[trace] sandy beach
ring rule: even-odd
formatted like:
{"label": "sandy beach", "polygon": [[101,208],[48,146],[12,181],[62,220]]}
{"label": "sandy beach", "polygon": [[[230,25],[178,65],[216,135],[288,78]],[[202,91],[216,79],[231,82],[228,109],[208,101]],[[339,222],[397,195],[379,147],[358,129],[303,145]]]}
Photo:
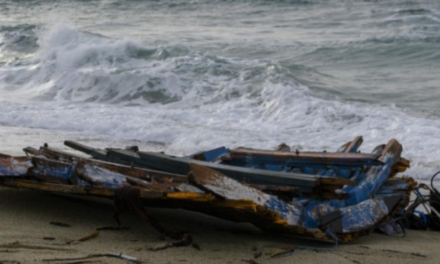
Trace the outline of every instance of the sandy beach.
{"label": "sandy beach", "polygon": [[[121,220],[124,226],[131,227],[127,230],[101,230],[98,236],[83,242],[78,242],[79,239],[92,233],[98,228],[116,225],[112,217],[113,211],[112,202],[107,200],[75,198],[28,190],[1,187],[0,192],[0,263],[129,263],[128,261],[107,257],[102,257],[80,261],[47,261],[57,259],[84,257],[91,254],[121,253],[147,263],[309,263],[400,263],[438,263],[440,256],[438,249],[440,244],[440,234],[436,232],[408,230],[406,238],[389,237],[376,233],[347,244],[339,245],[335,251],[329,253],[317,252],[309,249],[299,250],[293,255],[274,258],[270,258],[268,254],[275,252],[281,247],[296,246],[305,246],[331,248],[332,244],[287,237],[281,237],[264,234],[249,224],[228,222],[189,211],[148,208],[148,211],[164,225],[172,229],[184,231],[192,235],[195,246],[171,248],[160,251],[151,251],[147,249],[161,246],[172,241],[157,233],[151,226],[131,212],[127,212],[121,215]],[[49,224],[53,222],[65,223],[71,227],[65,227]]]}

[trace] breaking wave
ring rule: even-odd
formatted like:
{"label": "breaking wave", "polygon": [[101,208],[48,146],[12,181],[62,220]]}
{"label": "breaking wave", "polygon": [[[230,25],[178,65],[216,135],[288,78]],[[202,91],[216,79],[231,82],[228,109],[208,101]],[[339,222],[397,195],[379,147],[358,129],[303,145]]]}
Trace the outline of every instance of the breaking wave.
{"label": "breaking wave", "polygon": [[33,58],[27,59],[25,68],[12,63],[3,67],[0,72],[0,79],[3,83],[2,88],[22,98],[47,101],[93,102],[130,105],[143,105],[153,103],[165,104],[195,98],[203,98],[207,100],[216,100],[215,98],[251,97],[261,92],[265,83],[283,83],[295,86],[295,81],[286,74],[288,70],[277,64],[267,60],[253,61],[237,60],[205,54],[184,45],[174,45],[150,47],[131,40],[117,40],[81,31],[65,26],[57,26],[38,40],[40,48]]}

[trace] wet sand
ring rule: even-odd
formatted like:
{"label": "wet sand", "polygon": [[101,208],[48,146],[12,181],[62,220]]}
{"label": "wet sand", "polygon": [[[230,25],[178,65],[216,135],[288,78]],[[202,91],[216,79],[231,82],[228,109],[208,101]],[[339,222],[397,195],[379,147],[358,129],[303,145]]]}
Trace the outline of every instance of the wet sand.
{"label": "wet sand", "polygon": [[[162,236],[148,224],[131,212],[126,212],[121,215],[122,224],[131,228],[127,230],[101,230],[98,236],[83,242],[76,241],[95,231],[97,228],[116,225],[113,219],[113,209],[111,200],[75,198],[36,191],[0,187],[0,263],[129,263],[129,261],[106,257],[94,258],[95,262],[44,261],[50,259],[85,257],[90,254],[120,253],[133,257],[146,263],[161,263],[165,264],[180,263],[331,263],[438,263],[440,259],[440,233],[434,232],[409,230],[406,238],[397,238],[375,233],[351,243],[339,245],[336,250],[330,253],[317,252],[313,250],[299,250],[293,255],[275,258],[271,258],[267,255],[274,252],[280,247],[293,246],[306,246],[332,248],[333,244],[288,237],[281,237],[264,234],[254,227],[248,224],[228,222],[196,213],[180,210],[148,208],[149,212],[165,226],[172,229],[184,231],[192,235],[194,242],[199,248],[192,246],[170,248],[160,251],[151,251],[147,249],[164,245],[173,240]],[[69,223],[70,227],[60,227],[49,222]]]}

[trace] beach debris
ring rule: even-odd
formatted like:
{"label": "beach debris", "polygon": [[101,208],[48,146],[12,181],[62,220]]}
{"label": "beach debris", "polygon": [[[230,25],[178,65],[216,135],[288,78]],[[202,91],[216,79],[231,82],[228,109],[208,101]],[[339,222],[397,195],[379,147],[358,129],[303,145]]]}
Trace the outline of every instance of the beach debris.
{"label": "beach debris", "polygon": [[191,240],[191,237],[184,234],[180,232],[173,231],[165,228],[155,219],[148,214],[147,213],[140,199],[139,188],[135,187],[126,186],[122,186],[116,190],[114,197],[114,207],[115,209],[114,214],[114,218],[118,225],[121,226],[121,223],[119,217],[120,212],[126,209],[130,209],[140,216],[143,219],[151,224],[159,233],[177,240],[187,241],[188,239]]}
{"label": "beach debris", "polygon": [[192,244],[192,237],[189,235],[184,235],[181,240],[176,242],[171,242],[159,247],[149,248],[146,250],[153,251],[158,251],[173,247],[178,247],[187,246]]}
{"label": "beach debris", "polygon": [[81,238],[77,240],[70,240],[66,241],[66,244],[70,245],[75,244],[89,240],[98,236],[100,232],[97,230],[95,230],[95,231],[86,236]]}
{"label": "beach debris", "polygon": [[74,249],[66,248],[54,247],[35,245],[30,245],[24,244],[18,241],[15,241],[15,242],[4,244],[0,244],[0,248],[13,249],[23,249],[40,250],[44,250],[63,251],[77,251]]}
{"label": "beach debris", "polygon": [[24,149],[27,157],[0,156],[0,185],[39,190],[49,192],[110,198],[114,200],[114,219],[121,228],[119,214],[128,208],[150,224],[160,233],[178,241],[153,249],[158,250],[176,246],[190,245],[192,240],[188,234],[166,228],[146,211],[145,207],[181,208],[233,221],[251,223],[265,232],[283,235],[293,235],[322,240],[348,242],[368,234],[381,225],[390,221],[408,205],[411,191],[417,186],[412,178],[395,176],[409,168],[409,161],[401,157],[403,148],[397,140],[393,139],[374,148],[371,153],[358,152],[363,140],[360,136],[343,145],[334,152],[290,151],[285,147],[278,151],[243,148],[229,149],[222,147],[196,153],[186,157],[176,157],[162,153],[141,151],[137,148],[123,149],[96,149],[73,141],[64,141],[66,145],[90,155],[91,158],[72,154],[45,146],[36,149],[29,147]]}
{"label": "beach debris", "polygon": [[108,252],[110,253],[98,254],[91,254],[84,257],[70,258],[59,258],[47,259],[43,259],[43,261],[48,262],[62,262],[66,263],[67,262],[71,263],[71,261],[78,261],[89,260],[95,258],[101,258],[106,257],[122,259],[133,263],[143,263],[145,262],[137,259],[137,258],[119,253],[114,253]]}
{"label": "beach debris", "polygon": [[[404,237],[406,234],[405,228],[420,230],[427,230],[440,231],[440,193],[434,185],[434,181],[437,176],[440,175],[440,170],[430,177],[430,185],[421,182],[414,190],[415,198],[407,207],[381,226],[377,229],[384,234],[400,237]],[[418,210],[419,206],[423,206],[424,210]],[[427,191],[428,194],[422,194],[422,191]]]}
{"label": "beach debris", "polygon": [[410,253],[410,255],[418,257],[426,258],[428,256],[418,253]]}
{"label": "beach debris", "polygon": [[104,260],[98,259],[94,259],[96,260],[86,260],[74,261],[66,262],[62,262],[62,264],[79,264],[96,263],[105,263]]}
{"label": "beach debris", "polygon": [[83,242],[89,240],[98,236],[100,232],[97,230],[93,232],[86,236],[82,238],[78,239],[78,241]]}
{"label": "beach debris", "polygon": [[99,231],[107,230],[116,231],[125,230],[129,230],[130,228],[131,227],[119,226],[115,226],[117,227],[111,226],[107,226],[109,227],[102,227],[95,229]]}
{"label": "beach debris", "polygon": [[71,225],[66,223],[51,221],[49,224],[62,227],[71,227]]}

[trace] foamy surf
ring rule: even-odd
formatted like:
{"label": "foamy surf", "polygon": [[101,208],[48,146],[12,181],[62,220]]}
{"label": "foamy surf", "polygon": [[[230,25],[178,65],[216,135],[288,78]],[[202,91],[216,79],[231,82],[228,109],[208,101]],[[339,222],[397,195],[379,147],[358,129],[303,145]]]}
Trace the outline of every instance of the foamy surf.
{"label": "foamy surf", "polygon": [[[84,138],[102,138],[101,142],[112,144],[119,142],[142,142],[146,147],[161,148],[171,154],[185,155],[198,151],[224,145],[230,147],[244,146],[271,149],[283,142],[295,148],[319,151],[327,150],[332,151],[356,136],[363,135],[366,141],[360,150],[367,152],[392,138],[398,139],[404,145],[404,156],[412,160],[412,168],[407,172],[419,179],[428,179],[440,166],[436,162],[440,156],[437,146],[440,140],[436,138],[440,125],[440,120],[412,116],[393,104],[376,104],[355,102],[343,99],[332,93],[317,94],[301,82],[302,78],[296,78],[295,72],[278,60],[269,58],[259,59],[214,55],[190,45],[178,44],[149,45],[129,38],[112,38],[78,29],[72,26],[59,25],[47,30],[34,30],[38,37],[38,49],[33,53],[27,53],[21,58],[5,63],[0,69],[0,124],[25,129],[39,129],[50,131],[40,139],[53,142],[53,133],[57,132],[67,137]],[[23,147],[22,142],[17,142],[17,148]]]}

